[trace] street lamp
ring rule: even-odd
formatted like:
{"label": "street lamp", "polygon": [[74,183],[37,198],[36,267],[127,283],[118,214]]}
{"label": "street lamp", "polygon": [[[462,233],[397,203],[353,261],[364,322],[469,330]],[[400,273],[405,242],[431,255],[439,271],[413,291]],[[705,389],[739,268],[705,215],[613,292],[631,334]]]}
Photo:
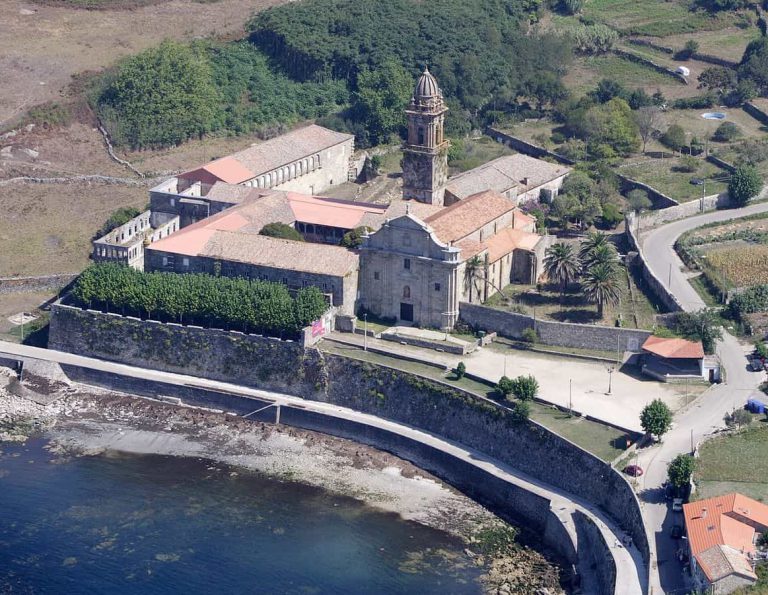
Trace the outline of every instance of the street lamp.
{"label": "street lamp", "polygon": [[608,390],[607,394],[610,395],[612,394],[612,375],[614,371],[614,366],[608,366],[607,370],[609,375],[609,381]]}
{"label": "street lamp", "polygon": [[368,312],[364,313],[364,351],[367,351],[367,339],[368,335],[367,320],[367,313]]}

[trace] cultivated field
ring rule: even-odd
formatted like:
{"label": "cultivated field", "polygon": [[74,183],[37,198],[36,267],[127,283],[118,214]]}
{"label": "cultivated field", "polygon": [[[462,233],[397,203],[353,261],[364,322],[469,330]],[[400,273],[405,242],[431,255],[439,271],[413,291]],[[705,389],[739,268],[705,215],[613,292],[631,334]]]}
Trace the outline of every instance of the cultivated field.
{"label": "cultivated field", "polygon": [[747,244],[742,241],[724,246],[715,245],[704,250],[703,258],[706,264],[706,269],[714,271],[715,276],[721,280],[729,287],[743,287],[751,285],[768,283],[768,245],[762,244]]}
{"label": "cultivated field", "polygon": [[697,488],[696,496],[701,499],[736,491],[760,501],[768,502],[768,424],[763,420],[753,422],[751,427],[736,434],[721,436],[709,440],[702,445],[695,473]]}

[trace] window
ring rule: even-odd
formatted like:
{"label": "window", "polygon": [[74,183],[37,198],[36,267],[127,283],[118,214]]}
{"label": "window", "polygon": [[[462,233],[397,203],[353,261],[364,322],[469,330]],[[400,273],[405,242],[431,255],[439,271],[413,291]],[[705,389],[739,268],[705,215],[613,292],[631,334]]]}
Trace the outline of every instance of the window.
{"label": "window", "polygon": [[435,283],[434,286],[434,290],[438,292],[441,290],[441,286],[440,283]]}
{"label": "window", "polygon": [[175,206],[175,198],[170,198],[170,206]]}
{"label": "window", "polygon": [[423,127],[419,127],[417,136],[418,136],[417,144],[420,145],[424,145],[425,136]]}
{"label": "window", "polygon": [[189,267],[189,258],[185,257],[183,259],[183,266],[185,267]]}
{"label": "window", "polygon": [[405,258],[404,261],[404,269],[409,270],[411,269],[411,261],[409,258]]}
{"label": "window", "polygon": [[374,272],[374,280],[380,280],[380,274],[377,270],[377,272]]}
{"label": "window", "polygon": [[404,286],[403,289],[403,299],[410,299],[411,295],[411,291],[409,286]]}

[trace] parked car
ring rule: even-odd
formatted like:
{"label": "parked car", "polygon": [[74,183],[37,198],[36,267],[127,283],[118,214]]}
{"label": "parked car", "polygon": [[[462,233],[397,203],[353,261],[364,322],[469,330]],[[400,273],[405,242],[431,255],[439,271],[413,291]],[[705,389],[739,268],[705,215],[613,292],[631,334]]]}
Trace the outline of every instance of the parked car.
{"label": "parked car", "polygon": [[640,466],[636,465],[629,465],[624,468],[624,473],[633,477],[638,477],[643,475],[644,471]]}
{"label": "parked car", "polygon": [[690,179],[690,184],[697,186],[701,186],[705,184],[705,181],[701,178],[697,178],[695,177]]}
{"label": "parked car", "polygon": [[674,498],[673,501],[672,506],[672,510],[675,512],[682,512],[683,510],[683,499],[681,498]]}
{"label": "parked car", "polygon": [[683,533],[683,529],[681,525],[677,524],[674,524],[670,532],[671,537],[674,539],[679,539],[681,538]]}
{"label": "parked car", "polygon": [[750,367],[752,371],[761,371],[763,370],[765,366],[764,362],[757,358],[754,358],[750,360]]}

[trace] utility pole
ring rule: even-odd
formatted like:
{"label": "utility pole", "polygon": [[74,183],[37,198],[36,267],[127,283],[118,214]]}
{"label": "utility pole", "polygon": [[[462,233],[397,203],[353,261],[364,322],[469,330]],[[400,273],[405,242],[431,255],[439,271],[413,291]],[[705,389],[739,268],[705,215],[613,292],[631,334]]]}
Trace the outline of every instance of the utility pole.
{"label": "utility pole", "polygon": [[609,366],[607,370],[608,370],[609,378],[609,383],[608,390],[607,394],[610,395],[612,394],[612,374],[614,370],[613,366]]}
{"label": "utility pole", "polygon": [[617,356],[617,366],[620,366],[620,336],[617,332],[617,352],[616,350]]}
{"label": "utility pole", "polygon": [[572,379],[569,379],[569,416],[573,416],[572,405]]}
{"label": "utility pole", "polygon": [[21,318],[21,330],[20,328],[21,335],[21,339],[20,341],[23,345],[24,337],[24,314],[22,311]]}
{"label": "utility pole", "polygon": [[367,339],[368,335],[367,320],[367,313],[368,312],[364,313],[364,351],[367,351]]}
{"label": "utility pole", "polygon": [[691,429],[690,434],[691,450],[691,454],[695,453],[694,452],[694,446],[693,433],[693,429]]}
{"label": "utility pole", "polygon": [[672,268],[672,264],[670,261],[669,265],[668,282],[668,289],[672,290],[671,289],[671,284]]}

